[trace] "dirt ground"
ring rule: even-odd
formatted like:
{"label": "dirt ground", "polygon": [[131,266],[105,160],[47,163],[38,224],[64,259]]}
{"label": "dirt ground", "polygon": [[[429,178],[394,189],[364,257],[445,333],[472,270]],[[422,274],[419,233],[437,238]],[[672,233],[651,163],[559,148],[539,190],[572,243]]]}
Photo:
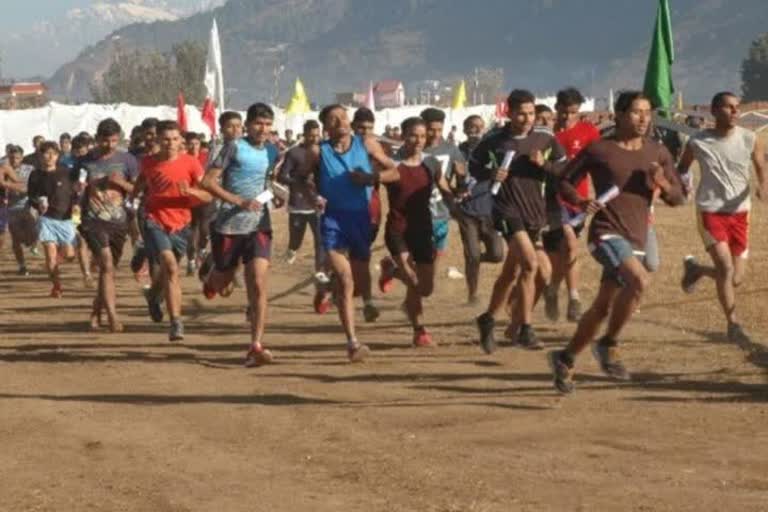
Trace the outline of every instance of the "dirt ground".
{"label": "dirt ground", "polygon": [[[119,307],[128,330],[120,335],[87,332],[88,310],[93,291],[82,288],[75,265],[66,266],[65,298],[53,300],[38,259],[32,277],[18,278],[7,246],[0,258],[0,511],[432,511],[436,512],[545,511],[768,510],[768,356],[758,347],[748,353],[723,341],[724,324],[711,283],[703,283],[692,297],[679,290],[680,260],[689,251],[704,259],[691,205],[679,209],[659,208],[662,266],[640,311],[623,336],[625,359],[635,379],[619,385],[604,378],[588,353],[576,363],[580,372],[575,395],[563,398],[554,393],[544,354],[505,346],[491,357],[481,354],[473,321],[480,308],[464,306],[465,283],[445,278],[447,265],[463,266],[457,230],[453,227],[450,255],[442,262],[436,294],[427,303],[427,323],[441,347],[426,352],[410,348],[410,331],[399,308],[403,287],[378,300],[384,314],[376,324],[361,324],[361,337],[375,352],[365,365],[348,365],[335,312],[320,318],[311,311],[311,244],[307,243],[295,266],[275,262],[271,277],[271,305],[267,341],[277,357],[274,366],[248,370],[241,366],[248,339],[242,290],[227,299],[205,302],[194,279],[184,278],[187,339],[181,346],[167,343],[167,326],[149,322],[139,290],[124,264],[120,270]],[[750,276],[739,294],[741,319],[758,343],[768,344],[765,306],[768,295],[768,210],[761,204],[754,210]],[[537,329],[549,348],[562,346],[575,329],[571,323],[549,324],[537,311]],[[593,297],[598,273],[593,260],[585,258],[583,297]],[[277,214],[275,254],[282,254],[286,242],[285,213]],[[487,298],[497,267],[487,266],[482,270],[483,298]]]}

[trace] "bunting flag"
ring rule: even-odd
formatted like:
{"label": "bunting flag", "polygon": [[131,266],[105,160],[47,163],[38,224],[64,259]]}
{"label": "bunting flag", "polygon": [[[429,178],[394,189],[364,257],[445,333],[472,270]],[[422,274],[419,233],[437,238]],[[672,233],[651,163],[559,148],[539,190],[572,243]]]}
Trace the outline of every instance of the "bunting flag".
{"label": "bunting flag", "polygon": [[207,92],[205,102],[202,108],[202,118],[204,122],[210,129],[212,134],[216,134],[216,114],[217,110],[222,113],[225,109],[224,104],[224,91],[223,72],[220,41],[218,29],[216,20],[214,19],[212,25],[209,42],[204,80],[204,84]]}
{"label": "bunting flag", "polygon": [[457,87],[453,96],[452,109],[460,109],[465,108],[467,100],[466,89],[466,85],[464,80],[462,80]]}
{"label": "bunting flag", "polygon": [[310,103],[305,91],[303,84],[299,78],[296,78],[294,93],[285,112],[287,114],[304,114],[310,111],[311,109]]}

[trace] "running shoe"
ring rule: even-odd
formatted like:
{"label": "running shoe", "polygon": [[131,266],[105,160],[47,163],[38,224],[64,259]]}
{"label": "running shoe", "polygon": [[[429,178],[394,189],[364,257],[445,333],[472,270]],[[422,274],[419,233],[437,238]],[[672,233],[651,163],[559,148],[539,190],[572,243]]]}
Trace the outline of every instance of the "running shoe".
{"label": "running shoe", "polygon": [[701,277],[701,272],[694,256],[688,254],[683,261],[683,276],[681,280],[681,287],[685,293],[690,294],[694,292],[696,284]]}
{"label": "running shoe", "polygon": [[364,361],[370,354],[370,349],[366,345],[355,342],[354,344],[347,347],[347,352],[348,358],[351,363],[359,363]]}
{"label": "running shoe", "polygon": [[62,287],[60,283],[55,283],[52,287],[50,294],[50,297],[58,299],[62,297],[63,295],[63,291]]}
{"label": "running shoe", "polygon": [[187,267],[186,274],[187,276],[191,276],[195,275],[197,268],[196,260],[192,259],[187,262]]}
{"label": "running shoe", "polygon": [[604,374],[613,379],[623,381],[630,380],[631,376],[620,358],[618,347],[614,341],[604,337],[592,346],[592,352],[600,367]]}
{"label": "running shoe", "polygon": [[247,368],[260,367],[272,363],[274,358],[270,350],[252,345],[246,355],[244,366]]}
{"label": "running shoe", "polygon": [[283,257],[283,261],[287,264],[292,266],[295,262],[297,258],[297,252],[291,249],[287,250]]}
{"label": "running shoe", "polygon": [[570,299],[568,304],[567,313],[567,320],[571,322],[578,322],[582,315],[582,305],[579,299]]}
{"label": "running shoe", "polygon": [[552,350],[547,355],[548,360],[553,376],[553,383],[557,391],[563,394],[569,394],[574,391],[573,374],[573,369],[572,365],[568,364],[565,359],[566,350]]}
{"label": "running shoe", "polygon": [[182,321],[178,319],[171,321],[171,324],[169,332],[169,341],[173,342],[180,341],[184,340],[184,326]]}
{"label": "running shoe", "polygon": [[144,298],[147,304],[148,312],[150,319],[155,323],[160,323],[163,319],[163,311],[161,305],[161,299],[153,291],[151,287],[147,287],[143,289]]}
{"label": "running shoe", "polygon": [[321,291],[317,291],[314,296],[313,303],[314,310],[317,314],[322,315],[326,314],[331,308],[331,301],[330,296],[327,292]]}
{"label": "running shoe", "polygon": [[198,278],[201,282],[205,282],[214,265],[213,253],[207,252],[201,262],[198,268]]}
{"label": "running shoe", "polygon": [[205,282],[204,281],[202,290],[203,294],[207,300],[212,300],[216,297],[217,293],[215,289],[207,282]]}
{"label": "running shoe", "polygon": [[547,319],[553,322],[558,322],[560,313],[559,308],[559,303],[558,290],[550,286],[549,286],[544,290],[545,306],[545,312]]}
{"label": "running shoe", "polygon": [[30,274],[26,266],[20,266],[17,272],[17,275],[22,276],[29,276]]}
{"label": "running shoe", "polygon": [[389,257],[385,257],[380,260],[380,267],[379,288],[381,292],[386,294],[392,290],[394,286],[395,274],[397,268],[393,260]]}
{"label": "running shoe", "polygon": [[494,336],[495,319],[490,314],[486,312],[476,318],[476,322],[480,333],[480,343],[483,350],[486,354],[492,354],[496,348],[496,342]]}
{"label": "running shoe", "polygon": [[542,350],[544,347],[538,339],[533,328],[529,325],[524,325],[520,327],[517,339],[517,345],[528,350]]}
{"label": "running shoe", "polygon": [[380,312],[378,308],[372,303],[367,303],[364,305],[363,312],[364,318],[366,323],[372,323],[376,321],[380,316]]}
{"label": "running shoe", "polygon": [[434,348],[437,344],[433,340],[431,336],[425,328],[423,327],[414,330],[413,341],[413,346],[417,348]]}
{"label": "running shoe", "polygon": [[147,253],[145,248],[143,244],[137,244],[132,257],[130,261],[130,268],[134,274],[139,274],[147,258]]}

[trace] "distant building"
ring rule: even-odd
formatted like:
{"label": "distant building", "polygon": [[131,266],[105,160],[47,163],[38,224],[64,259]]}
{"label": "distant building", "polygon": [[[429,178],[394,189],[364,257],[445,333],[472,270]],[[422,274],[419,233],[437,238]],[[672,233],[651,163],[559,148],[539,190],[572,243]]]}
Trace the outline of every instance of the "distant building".
{"label": "distant building", "polygon": [[0,85],[0,107],[11,110],[15,109],[32,108],[40,107],[46,104],[48,100],[48,92],[46,87],[43,83],[37,82],[19,82],[6,85]]}
{"label": "distant building", "polygon": [[405,105],[405,89],[403,83],[398,80],[384,80],[376,83],[373,88],[375,104],[377,108],[397,108]]}

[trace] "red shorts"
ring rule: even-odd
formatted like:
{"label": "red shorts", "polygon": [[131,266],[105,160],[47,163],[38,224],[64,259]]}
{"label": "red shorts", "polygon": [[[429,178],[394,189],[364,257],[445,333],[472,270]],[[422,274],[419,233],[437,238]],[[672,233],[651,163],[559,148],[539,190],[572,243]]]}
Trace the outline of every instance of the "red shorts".
{"label": "red shorts", "polygon": [[723,242],[728,244],[732,255],[735,257],[741,256],[746,257],[748,253],[749,211],[743,212],[727,213],[699,212],[699,230],[705,245],[708,248],[715,244]]}

